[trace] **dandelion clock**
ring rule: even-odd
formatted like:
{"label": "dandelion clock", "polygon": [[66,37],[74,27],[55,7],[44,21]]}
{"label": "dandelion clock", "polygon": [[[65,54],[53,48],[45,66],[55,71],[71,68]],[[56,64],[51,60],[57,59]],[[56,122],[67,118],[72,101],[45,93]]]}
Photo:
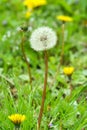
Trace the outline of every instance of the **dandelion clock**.
{"label": "dandelion clock", "polygon": [[55,46],[56,45],[57,37],[55,33],[51,28],[47,27],[41,27],[37,29],[32,33],[30,40],[30,43],[32,48],[37,51],[42,51],[47,50]]}
{"label": "dandelion clock", "polygon": [[41,27],[39,28],[38,28],[31,34],[30,41],[31,48],[35,50],[36,51],[44,51],[45,68],[44,83],[42,98],[42,101],[39,115],[38,120],[37,126],[37,130],[40,130],[41,121],[44,108],[44,105],[46,94],[47,78],[48,76],[48,59],[47,50],[50,49],[56,45],[57,39],[56,33],[53,31],[54,30],[48,27]]}

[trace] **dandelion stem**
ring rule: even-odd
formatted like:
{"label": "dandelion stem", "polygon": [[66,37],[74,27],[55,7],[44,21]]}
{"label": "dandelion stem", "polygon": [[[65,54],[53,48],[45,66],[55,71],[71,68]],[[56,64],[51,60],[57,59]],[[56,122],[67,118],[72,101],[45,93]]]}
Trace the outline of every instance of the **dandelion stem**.
{"label": "dandelion stem", "polygon": [[60,130],[62,130],[62,125],[61,123]]}
{"label": "dandelion stem", "polygon": [[14,130],[20,130],[20,127],[17,127],[15,126]]}
{"label": "dandelion stem", "polygon": [[46,95],[46,90],[47,82],[48,68],[48,58],[47,51],[43,52],[45,53],[45,72],[44,85],[43,91],[42,100],[40,111],[39,115],[38,122],[37,130],[40,130],[41,121],[44,108],[45,99]]}
{"label": "dandelion stem", "polygon": [[70,84],[70,97],[72,94],[73,87],[72,84]]}
{"label": "dandelion stem", "polygon": [[28,70],[28,72],[30,84],[32,84],[32,78],[30,69],[30,65],[28,61],[25,53],[24,46],[25,38],[23,34],[21,45],[21,47],[24,59],[26,63]]}
{"label": "dandelion stem", "polygon": [[62,27],[62,48],[60,60],[60,64],[62,65],[63,64],[64,56],[64,32],[65,24],[63,22]]}
{"label": "dandelion stem", "polygon": [[63,128],[62,124],[62,120],[60,120],[60,130],[63,130],[62,126]]}
{"label": "dandelion stem", "polygon": [[58,75],[60,68],[63,63],[64,58],[63,60],[64,56],[64,33],[65,23],[63,21],[62,28],[62,49],[60,57],[60,63],[58,65],[56,73],[53,78],[51,85],[51,87],[54,83],[56,79],[56,78]]}
{"label": "dandelion stem", "polygon": [[72,95],[73,87],[72,83],[72,79],[71,75],[69,76],[68,76],[70,87],[70,97]]}

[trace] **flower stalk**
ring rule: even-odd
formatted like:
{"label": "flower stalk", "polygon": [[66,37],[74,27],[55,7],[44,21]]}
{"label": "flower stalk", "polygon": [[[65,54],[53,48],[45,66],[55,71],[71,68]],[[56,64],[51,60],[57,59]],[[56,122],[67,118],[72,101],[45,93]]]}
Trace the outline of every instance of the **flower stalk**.
{"label": "flower stalk", "polygon": [[62,48],[60,60],[60,65],[64,64],[63,63],[64,57],[64,33],[65,23],[63,21],[62,28]]}
{"label": "flower stalk", "polygon": [[15,126],[14,130],[20,130],[20,125],[19,127],[15,125]]}
{"label": "flower stalk", "polygon": [[68,77],[70,88],[70,97],[72,95],[73,87],[72,83],[72,79],[71,75],[69,76]]}
{"label": "flower stalk", "polygon": [[55,76],[53,78],[51,85],[53,85],[55,81],[57,76],[58,76],[58,71],[59,73],[60,68],[64,61],[64,37],[65,23],[68,22],[72,22],[73,21],[72,17],[62,15],[58,15],[60,16],[57,16],[57,19],[61,21],[62,21],[62,49],[60,58],[60,62],[57,68],[57,70]]}
{"label": "flower stalk", "polygon": [[38,119],[37,130],[40,130],[41,121],[44,108],[44,106],[46,95],[46,89],[47,83],[48,69],[48,58],[47,51],[44,51],[45,55],[45,72],[44,85],[43,91],[42,100],[40,111]]}
{"label": "flower stalk", "polygon": [[60,61],[58,65],[57,70],[54,76],[52,81],[51,85],[52,87],[54,83],[59,72],[60,68],[64,61],[63,62],[64,58],[64,34],[65,22],[63,22],[62,27],[62,50],[60,56]]}
{"label": "flower stalk", "polygon": [[61,122],[60,129],[60,130],[64,130],[62,128],[62,124]]}
{"label": "flower stalk", "polygon": [[30,84],[32,84],[32,78],[31,74],[30,65],[27,59],[27,57],[25,53],[24,46],[25,38],[23,34],[21,45],[21,48],[23,55],[25,61],[28,69],[28,72]]}

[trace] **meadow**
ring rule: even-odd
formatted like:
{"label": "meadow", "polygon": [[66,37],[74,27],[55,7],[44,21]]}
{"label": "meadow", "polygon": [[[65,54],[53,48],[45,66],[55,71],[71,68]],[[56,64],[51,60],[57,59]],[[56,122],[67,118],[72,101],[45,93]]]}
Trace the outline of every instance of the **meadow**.
{"label": "meadow", "polygon": [[0,130],[87,130],[87,1],[85,0],[47,0],[0,0]]}

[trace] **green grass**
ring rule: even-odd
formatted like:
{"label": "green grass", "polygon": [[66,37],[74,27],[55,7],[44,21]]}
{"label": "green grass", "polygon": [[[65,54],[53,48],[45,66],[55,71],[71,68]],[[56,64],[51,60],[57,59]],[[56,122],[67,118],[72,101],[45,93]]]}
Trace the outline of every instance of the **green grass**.
{"label": "green grass", "polygon": [[[64,0],[61,2],[48,0],[48,5],[39,8],[35,10],[30,18],[26,20],[25,15],[26,9],[20,0],[13,1],[5,0],[1,0],[0,3],[1,7],[0,8],[0,51],[0,130],[14,130],[14,125],[8,118],[9,115],[16,113],[25,114],[27,119],[21,125],[22,130],[36,130],[38,117],[41,103],[42,94],[44,79],[44,68],[45,70],[44,61],[44,56],[42,52],[38,52],[33,51],[30,47],[29,40],[31,34],[34,29],[43,25],[48,26],[54,29],[58,36],[57,46],[48,51],[49,58],[48,85],[47,84],[46,98],[45,102],[44,111],[41,124],[41,130],[87,130],[87,35],[87,23],[86,12],[87,4],[86,0],[79,0],[78,4],[73,1],[68,0]],[[60,59],[62,38],[61,37],[61,22],[56,19],[56,16],[61,14],[70,15],[75,20],[71,23],[66,23],[65,30],[65,34],[64,63],[61,67],[55,80],[54,84],[52,84],[53,77],[54,77],[58,67]],[[28,73],[27,66],[25,62],[22,54],[20,45],[22,37],[21,33],[17,30],[18,26],[23,28],[28,27],[32,29],[24,32],[26,39],[24,46],[26,54],[30,62],[32,76],[33,78],[32,87],[32,91],[28,79]],[[67,77],[63,72],[63,67],[68,65],[74,66],[75,70],[72,76],[72,80],[73,90],[71,95],[69,94],[70,90],[70,85]],[[50,128],[49,124],[53,125]]]}

